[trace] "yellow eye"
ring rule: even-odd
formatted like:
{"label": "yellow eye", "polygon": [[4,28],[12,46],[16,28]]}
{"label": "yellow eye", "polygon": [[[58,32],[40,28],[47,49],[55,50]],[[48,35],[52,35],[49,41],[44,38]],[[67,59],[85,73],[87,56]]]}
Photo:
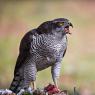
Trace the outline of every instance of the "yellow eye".
{"label": "yellow eye", "polygon": [[58,23],[59,26],[63,26],[64,24],[64,22],[62,22]]}

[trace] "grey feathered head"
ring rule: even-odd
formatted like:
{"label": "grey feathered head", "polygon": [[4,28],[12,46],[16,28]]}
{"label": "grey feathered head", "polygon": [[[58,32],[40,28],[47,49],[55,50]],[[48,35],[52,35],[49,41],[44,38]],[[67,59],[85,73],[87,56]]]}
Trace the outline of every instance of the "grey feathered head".
{"label": "grey feathered head", "polygon": [[69,26],[73,27],[72,23],[71,22],[70,23],[68,19],[64,18],[57,18],[59,19],[50,20],[52,21],[47,21],[41,24],[37,29],[39,32],[39,34],[45,33],[56,32],[63,32],[65,34],[71,34],[69,30]]}

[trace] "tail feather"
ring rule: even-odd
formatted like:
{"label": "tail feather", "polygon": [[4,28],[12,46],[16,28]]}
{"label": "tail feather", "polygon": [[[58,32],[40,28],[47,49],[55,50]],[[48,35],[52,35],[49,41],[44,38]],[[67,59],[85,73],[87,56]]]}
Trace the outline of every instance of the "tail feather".
{"label": "tail feather", "polygon": [[20,78],[19,74],[16,74],[14,77],[9,89],[13,91],[15,94],[17,92],[17,88],[18,88],[20,82]]}

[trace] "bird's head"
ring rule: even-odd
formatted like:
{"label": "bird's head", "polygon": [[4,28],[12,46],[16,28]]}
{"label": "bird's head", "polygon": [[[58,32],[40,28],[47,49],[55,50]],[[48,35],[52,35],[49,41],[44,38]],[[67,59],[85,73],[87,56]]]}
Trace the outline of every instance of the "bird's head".
{"label": "bird's head", "polygon": [[60,18],[52,20],[53,25],[52,23],[53,27],[53,29],[57,32],[63,32],[65,34],[71,34],[70,30],[69,29],[70,26],[73,27],[72,23],[68,21],[70,20],[63,18]]}
{"label": "bird's head", "polygon": [[40,34],[41,33],[48,33],[55,32],[59,33],[60,32],[64,34],[71,34],[71,32],[69,30],[70,25],[72,28],[73,26],[71,22],[70,23],[68,19],[64,18],[57,18],[59,19],[50,20],[52,21],[47,21],[43,23],[37,28]]}

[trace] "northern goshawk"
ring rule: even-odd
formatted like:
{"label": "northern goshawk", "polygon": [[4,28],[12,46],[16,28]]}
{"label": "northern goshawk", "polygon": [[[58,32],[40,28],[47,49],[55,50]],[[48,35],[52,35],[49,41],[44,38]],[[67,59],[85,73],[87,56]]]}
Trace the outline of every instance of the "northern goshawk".
{"label": "northern goshawk", "polygon": [[11,89],[14,93],[18,93],[21,89],[27,89],[30,85],[32,82],[33,89],[36,89],[36,84],[35,82],[36,78],[36,74],[37,72],[45,69],[51,66],[51,70],[52,78],[54,82],[54,83],[58,88],[57,80],[60,74],[61,62],[63,57],[64,57],[67,47],[67,35],[65,34],[70,34],[69,27],[70,26],[74,27],[73,26],[71,22],[69,22],[69,20],[65,18],[57,18],[59,19],[50,20],[52,21],[47,21],[41,24],[39,27],[32,30],[25,34],[25,35],[22,39],[20,44],[19,53],[16,64],[14,72],[14,77],[10,87],[10,91]]}

